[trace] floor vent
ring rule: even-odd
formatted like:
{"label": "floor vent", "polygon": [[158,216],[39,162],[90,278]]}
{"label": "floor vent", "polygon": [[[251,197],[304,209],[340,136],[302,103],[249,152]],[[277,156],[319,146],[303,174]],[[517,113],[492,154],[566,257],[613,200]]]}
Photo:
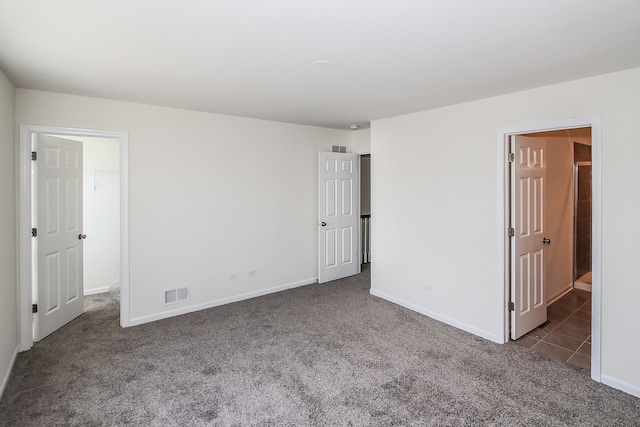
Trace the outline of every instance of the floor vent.
{"label": "floor vent", "polygon": [[342,146],[334,145],[332,147],[332,152],[342,153],[346,153],[346,146]]}
{"label": "floor vent", "polygon": [[190,299],[190,290],[188,286],[178,288],[168,289],[164,291],[164,305],[174,304],[179,302],[186,301]]}

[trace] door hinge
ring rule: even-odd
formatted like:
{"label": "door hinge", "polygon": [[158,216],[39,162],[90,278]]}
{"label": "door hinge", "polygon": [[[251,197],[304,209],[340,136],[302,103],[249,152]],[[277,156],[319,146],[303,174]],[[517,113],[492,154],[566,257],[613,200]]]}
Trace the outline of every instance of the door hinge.
{"label": "door hinge", "polygon": [[36,304],[32,304],[32,313],[37,313],[38,311],[38,305]]}
{"label": "door hinge", "polygon": [[513,153],[508,153],[508,162],[514,162],[515,160],[515,154]]}
{"label": "door hinge", "polygon": [[32,237],[37,237],[37,228],[33,228],[31,229]]}
{"label": "door hinge", "polygon": [[515,304],[513,302],[509,302],[508,307],[509,312],[511,312],[515,311]]}
{"label": "door hinge", "polygon": [[515,232],[514,228],[509,228],[508,231],[508,235],[509,237],[513,237],[515,236]]}
{"label": "door hinge", "polygon": [[36,161],[37,159],[37,152],[33,151],[31,153],[31,159],[32,161]]}

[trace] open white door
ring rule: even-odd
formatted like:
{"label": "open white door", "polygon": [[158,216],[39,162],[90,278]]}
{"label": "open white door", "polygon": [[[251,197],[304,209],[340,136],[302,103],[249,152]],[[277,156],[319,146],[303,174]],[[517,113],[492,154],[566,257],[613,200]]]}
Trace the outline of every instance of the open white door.
{"label": "open white door", "polygon": [[319,264],[318,281],[321,283],[353,275],[360,273],[359,240],[360,221],[359,212],[359,175],[358,156],[354,154],[327,152],[319,152]]}
{"label": "open white door", "polygon": [[544,196],[546,181],[546,142],[534,138],[519,135],[511,137],[510,150],[514,157],[511,163],[511,226],[513,233],[511,240],[511,308],[511,338],[515,340],[547,321],[547,304],[545,290],[546,273],[545,264],[545,246],[551,242],[545,237],[545,215]]}
{"label": "open white door", "polygon": [[34,274],[33,301],[37,306],[37,312],[34,316],[34,341],[39,341],[76,317],[83,313],[83,264],[82,241],[85,237],[82,233],[82,210],[83,206],[82,193],[82,164],[83,158],[81,142],[43,135],[38,135],[36,143],[37,158],[33,163],[34,178],[33,182],[34,222],[37,233],[34,239]]}

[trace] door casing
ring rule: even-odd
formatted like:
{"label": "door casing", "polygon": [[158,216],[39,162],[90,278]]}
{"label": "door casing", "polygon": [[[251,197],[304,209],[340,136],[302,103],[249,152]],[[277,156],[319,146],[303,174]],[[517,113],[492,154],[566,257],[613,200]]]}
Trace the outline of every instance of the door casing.
{"label": "door casing", "polygon": [[18,156],[19,160],[18,177],[18,233],[17,250],[19,267],[18,274],[19,291],[18,296],[19,330],[19,351],[29,350],[33,344],[32,315],[31,311],[32,299],[32,253],[31,220],[32,216],[31,185],[31,155],[33,138],[40,134],[48,134],[60,136],[77,136],[111,138],[119,140],[120,148],[120,246],[121,263],[120,267],[121,287],[120,310],[120,323],[123,328],[129,326],[129,149],[129,136],[128,132],[108,131],[76,128],[20,124]]}
{"label": "door casing", "polygon": [[602,198],[601,181],[601,116],[586,116],[536,124],[524,125],[498,129],[497,136],[498,152],[498,194],[504,195],[498,198],[497,221],[497,252],[502,255],[498,257],[498,271],[503,271],[502,278],[497,287],[497,303],[498,323],[503,329],[503,344],[509,341],[509,323],[510,317],[508,309],[510,286],[510,257],[508,232],[510,207],[509,198],[509,170],[508,166],[509,136],[521,134],[578,128],[591,127],[592,143],[592,265],[592,339],[591,362],[591,379],[601,382],[601,340],[602,262],[602,209],[601,202]]}

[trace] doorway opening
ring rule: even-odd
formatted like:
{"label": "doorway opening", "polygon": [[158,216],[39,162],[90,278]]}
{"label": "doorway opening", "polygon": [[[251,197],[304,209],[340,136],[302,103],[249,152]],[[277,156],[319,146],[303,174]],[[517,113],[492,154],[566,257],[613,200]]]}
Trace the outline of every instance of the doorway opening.
{"label": "doorway opening", "polygon": [[362,154],[360,157],[360,181],[361,185],[360,198],[361,228],[361,252],[362,258],[361,262],[364,269],[369,269],[371,260],[371,232],[370,228],[371,224],[371,171],[371,158],[370,154]]}
{"label": "doorway opening", "polygon": [[111,138],[79,137],[66,135],[65,138],[82,142],[83,148],[83,232],[87,237],[83,244],[83,272],[84,296],[106,293],[110,293],[119,299],[120,283],[120,171],[119,139]]}
{"label": "doorway opening", "polygon": [[[512,330],[511,339],[517,338],[516,343],[564,362],[589,370],[591,361],[591,170],[591,127],[586,127],[519,135],[515,138],[530,138],[544,147],[544,165],[545,174],[543,208],[542,235],[550,242],[543,246],[543,274],[544,287],[541,292],[546,304],[545,322],[539,325],[532,324],[536,329],[524,330],[515,336]],[[589,283],[588,289],[578,281],[588,277]],[[518,234],[510,243],[517,246]],[[580,165],[587,161],[589,165],[588,169]],[[513,164],[517,170],[520,166],[517,161]],[[514,315],[512,311],[512,328]]]}
{"label": "doorway opening", "polygon": [[[566,160],[562,173],[565,177],[564,194],[558,190],[555,196],[540,205],[545,207],[539,211],[545,216],[547,208],[556,209],[556,217],[563,219],[561,224],[547,223],[539,236],[543,246],[533,254],[543,261],[536,264],[541,277],[551,272],[551,281],[558,271],[562,271],[562,278],[550,288],[543,286],[543,294],[537,296],[544,304],[546,316],[548,302],[564,305],[562,311],[570,310],[574,312],[583,311],[578,315],[591,321],[590,356],[591,377],[600,382],[601,315],[600,310],[601,293],[600,270],[601,251],[600,128],[600,117],[592,116],[498,130],[500,160],[499,183],[504,193],[499,221],[501,226],[499,242],[504,256],[504,281],[501,290],[502,297],[499,311],[504,327],[504,341],[510,341],[514,318],[514,311],[518,312],[513,295],[514,283],[518,280],[513,272],[516,259],[513,249],[518,236],[513,237],[512,195],[510,152],[510,143],[518,136],[547,133],[552,139],[562,137],[568,142],[563,146],[550,144],[551,152],[544,148],[545,164],[555,149],[565,149]],[[591,134],[592,173],[591,194],[592,215],[590,227],[592,244],[590,249],[592,280],[591,309],[587,312],[585,294],[575,296],[582,290],[574,291],[575,250],[574,233],[575,219],[573,214],[575,201],[573,181],[574,177],[573,139],[580,139],[575,136],[589,129]],[[553,252],[552,248],[563,254],[564,261],[554,263],[555,257],[550,264],[546,261],[548,252]],[[544,189],[553,189],[553,177],[557,170],[551,172],[550,178],[543,175]],[[556,307],[551,310],[556,321],[556,327],[566,322],[555,315]],[[555,225],[557,238],[548,238],[547,233],[553,231]],[[571,319],[564,328],[573,327]],[[516,260],[522,265],[522,257]],[[580,341],[579,347],[586,342]]]}
{"label": "doorway opening", "polygon": [[[83,140],[85,146],[90,147],[92,168],[80,171],[85,186],[83,194],[101,185],[103,190],[109,188],[110,196],[98,203],[82,204],[80,216],[86,207],[91,214],[90,220],[99,222],[93,233],[99,235],[101,228],[110,235],[108,247],[98,245],[98,254],[91,250],[93,256],[103,257],[110,252],[109,274],[97,273],[103,278],[97,282],[91,278],[91,273],[96,273],[96,265],[90,266],[89,288],[83,288],[81,292],[88,295],[106,290],[116,292],[119,283],[120,324],[124,327],[129,326],[129,228],[128,177],[129,173],[128,148],[128,134],[124,132],[107,131],[47,126],[21,125],[19,147],[19,239],[18,243],[19,265],[19,303],[20,351],[25,351],[32,347],[34,339],[34,324],[37,314],[32,314],[32,305],[38,303],[37,294],[33,289],[35,264],[33,254],[37,245],[32,236],[32,222],[39,212],[38,205],[32,197],[32,186],[35,178],[32,172],[32,148],[37,142],[39,137],[56,137],[76,144]],[[98,171],[113,178],[117,178],[117,182],[107,182],[98,177]],[[97,164],[108,159],[111,163],[110,169],[98,169]],[[98,149],[100,144],[111,154],[106,155],[106,151]],[[82,230],[76,239],[85,239]],[[115,197],[118,203],[113,207]],[[111,279],[104,279],[110,275]]]}

